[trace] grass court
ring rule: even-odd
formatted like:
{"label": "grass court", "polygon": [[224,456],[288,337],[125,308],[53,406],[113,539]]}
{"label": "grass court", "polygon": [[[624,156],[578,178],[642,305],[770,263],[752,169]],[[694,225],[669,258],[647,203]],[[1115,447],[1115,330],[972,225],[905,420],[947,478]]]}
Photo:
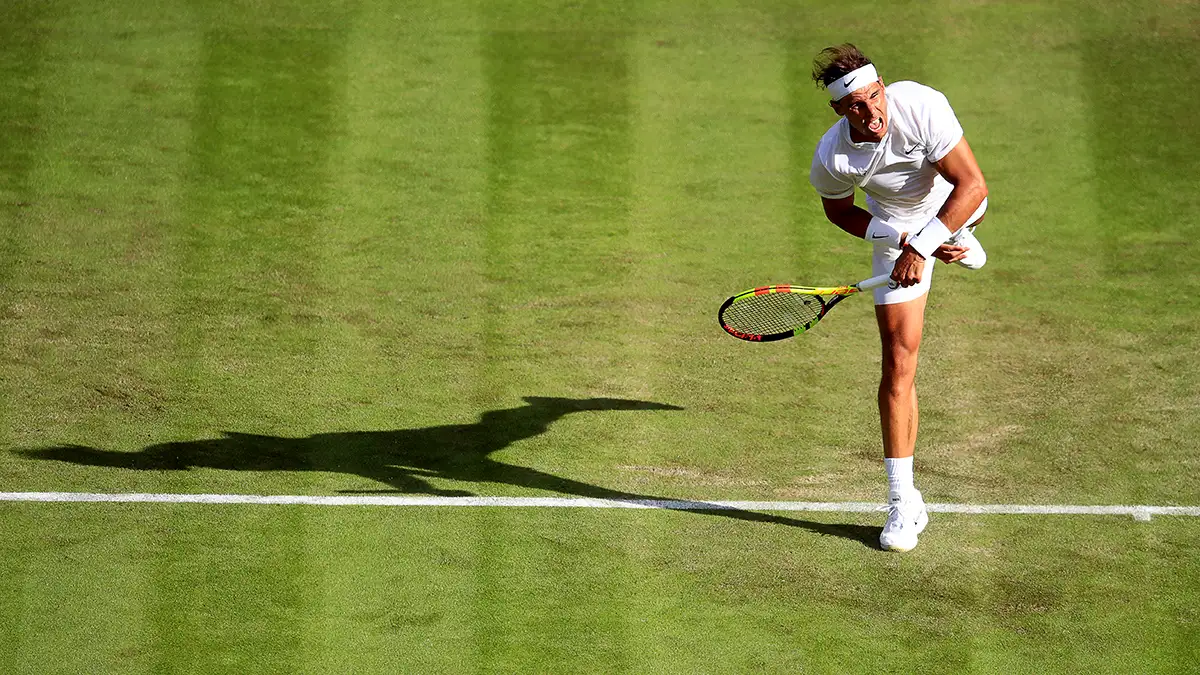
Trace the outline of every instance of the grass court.
{"label": "grass court", "polygon": [[[937,266],[922,351],[917,479],[927,501],[970,504],[1200,505],[1200,219],[1194,200],[1200,172],[1200,5],[1195,2],[996,2],[534,1],[500,2],[7,0],[0,9],[0,468],[4,491],[297,495],[435,495],[882,502],[885,490],[877,418],[878,338],[869,300],[851,298],[809,335],[772,345],[743,344],[720,331],[714,313],[725,296],[762,283],[839,284],[869,277],[868,248],[825,221],[807,177],[814,144],[835,118],[808,73],[822,47],[851,40],[873,59],[885,81],[916,79],[949,96],[990,185],[990,210],[978,233],[990,260],[980,272]],[[0,672],[506,673],[1193,672],[1200,668],[1200,518],[936,514],[910,555],[876,550],[882,514],[588,509],[0,503]]]}

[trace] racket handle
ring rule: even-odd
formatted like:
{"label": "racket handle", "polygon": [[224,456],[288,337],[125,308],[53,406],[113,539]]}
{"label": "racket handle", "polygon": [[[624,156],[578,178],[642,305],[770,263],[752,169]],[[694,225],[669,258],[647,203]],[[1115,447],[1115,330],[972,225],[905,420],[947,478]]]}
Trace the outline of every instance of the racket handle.
{"label": "racket handle", "polygon": [[885,274],[867,279],[854,285],[861,291],[870,290],[887,284],[891,279],[890,274]]}

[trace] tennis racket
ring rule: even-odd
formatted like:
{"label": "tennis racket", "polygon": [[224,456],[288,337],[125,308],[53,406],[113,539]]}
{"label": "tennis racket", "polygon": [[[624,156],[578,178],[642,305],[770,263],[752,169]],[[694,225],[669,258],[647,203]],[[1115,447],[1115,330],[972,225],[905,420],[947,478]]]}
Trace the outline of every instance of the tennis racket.
{"label": "tennis racket", "polygon": [[828,287],[811,287],[788,285],[765,286],[748,290],[729,298],[721,305],[718,316],[722,328],[731,335],[742,340],[761,342],[785,339],[810,329],[829,312],[831,308],[847,296],[888,284],[891,276],[884,274],[848,286]]}

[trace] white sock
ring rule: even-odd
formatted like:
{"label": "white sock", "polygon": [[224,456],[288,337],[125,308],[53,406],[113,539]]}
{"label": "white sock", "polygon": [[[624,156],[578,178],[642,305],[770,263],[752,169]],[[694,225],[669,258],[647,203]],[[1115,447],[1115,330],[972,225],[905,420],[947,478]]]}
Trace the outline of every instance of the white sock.
{"label": "white sock", "polygon": [[889,488],[889,495],[902,495],[915,490],[913,478],[913,456],[901,458],[884,458]]}

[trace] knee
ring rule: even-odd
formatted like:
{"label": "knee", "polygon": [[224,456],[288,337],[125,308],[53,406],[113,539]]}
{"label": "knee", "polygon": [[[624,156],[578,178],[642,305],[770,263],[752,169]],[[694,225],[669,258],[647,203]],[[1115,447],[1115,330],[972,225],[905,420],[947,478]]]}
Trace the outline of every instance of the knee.
{"label": "knee", "polygon": [[910,348],[904,345],[890,345],[883,350],[883,375],[881,386],[900,393],[907,392],[915,380],[918,352],[916,348]]}
{"label": "knee", "polygon": [[895,393],[902,396],[911,391],[915,381],[917,366],[918,351],[921,344],[924,298],[910,302],[877,308],[881,337],[883,378],[881,382],[881,393]]}
{"label": "knee", "polygon": [[915,370],[918,354],[918,347],[901,342],[895,342],[884,345],[882,357],[885,371],[890,370]]}

